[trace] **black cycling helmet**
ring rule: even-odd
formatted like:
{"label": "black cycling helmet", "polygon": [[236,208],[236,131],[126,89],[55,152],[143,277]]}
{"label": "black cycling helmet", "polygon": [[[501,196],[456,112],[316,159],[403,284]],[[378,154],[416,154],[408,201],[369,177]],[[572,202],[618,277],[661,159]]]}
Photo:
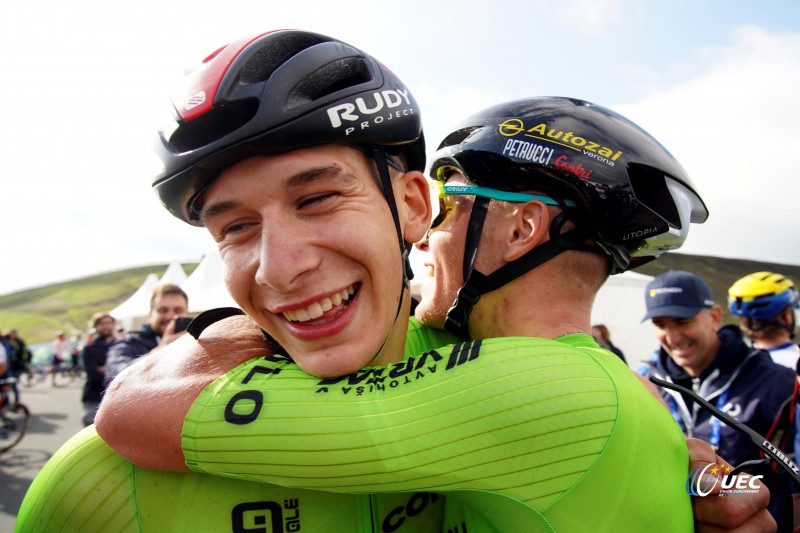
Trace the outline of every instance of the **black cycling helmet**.
{"label": "black cycling helmet", "polygon": [[193,225],[201,225],[198,216],[198,202],[204,190],[223,168],[249,156],[271,154],[324,144],[344,144],[380,147],[394,156],[404,148],[403,154],[411,170],[424,170],[425,154],[419,109],[411,93],[395,75],[371,56],[339,40],[306,31],[280,30],[242,39],[221,48],[204,59],[200,67],[188,75],[186,92],[173,101],[176,121],[159,132],[156,149],[164,168],[153,180],[153,186],[163,204],[173,215]]}
{"label": "black cycling helmet", "polygon": [[[550,241],[534,249],[526,256],[487,276],[475,271],[472,266],[488,202],[485,198],[476,197],[471,216],[464,261],[464,284],[449,316],[449,330],[465,335],[468,311],[482,294],[494,290],[567,249],[593,250],[610,256],[613,274],[634,268],[668,251],[680,248],[687,236],[690,222],[701,223],[707,219],[708,211],[683,168],[664,147],[637,125],[610,110],[582,100],[560,97],[539,97],[514,101],[491,107],[470,117],[443,140],[434,156],[430,172],[432,179],[444,181],[449,170],[456,170],[476,185],[508,191],[537,191],[553,197],[564,209],[564,214],[553,221]],[[576,229],[561,235],[561,229],[566,219],[574,222]]]}

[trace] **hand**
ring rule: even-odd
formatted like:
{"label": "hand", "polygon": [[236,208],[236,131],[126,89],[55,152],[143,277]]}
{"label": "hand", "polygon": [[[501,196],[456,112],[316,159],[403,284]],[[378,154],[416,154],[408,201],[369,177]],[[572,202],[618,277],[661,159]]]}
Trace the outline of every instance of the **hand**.
{"label": "hand", "polygon": [[[775,532],[778,526],[766,508],[769,502],[769,489],[761,483],[758,492],[750,493],[735,497],[718,497],[722,485],[718,482],[709,496],[693,496],[692,501],[695,523],[695,531],[704,533],[729,532],[745,533],[756,532]],[[717,455],[709,444],[699,439],[687,439],[690,462],[689,467],[690,472],[697,468],[702,468],[709,464],[731,467],[726,461]],[[721,482],[724,472],[715,473]]]}
{"label": "hand", "polygon": [[161,336],[161,340],[158,346],[160,348],[166,346],[170,344],[181,337],[186,334],[186,330],[175,333],[175,326],[176,322],[173,318],[165,328]]}

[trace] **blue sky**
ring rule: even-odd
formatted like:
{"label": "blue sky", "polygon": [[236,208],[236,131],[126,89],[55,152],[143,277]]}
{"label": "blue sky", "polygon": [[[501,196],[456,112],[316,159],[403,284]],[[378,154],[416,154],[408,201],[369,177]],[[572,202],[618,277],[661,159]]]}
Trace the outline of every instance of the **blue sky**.
{"label": "blue sky", "polygon": [[134,265],[197,260],[212,247],[205,231],[181,224],[160,207],[148,183],[154,167],[150,147],[154,129],[167,116],[168,96],[181,71],[225,43],[242,36],[276,28],[301,28],[338,37],[377,56],[406,82],[421,105],[430,152],[454,123],[489,104],[532,95],[560,95],[582,98],[610,107],[640,124],[664,144],[685,166],[712,212],[707,224],[693,228],[683,252],[800,264],[795,173],[800,110],[800,2],[580,0],[392,2],[295,0],[291,2],[175,0],[158,4],[33,0],[10,7],[0,22],[0,43],[4,51],[4,82],[0,88],[4,196],[0,216],[0,240],[5,244],[0,293]]}

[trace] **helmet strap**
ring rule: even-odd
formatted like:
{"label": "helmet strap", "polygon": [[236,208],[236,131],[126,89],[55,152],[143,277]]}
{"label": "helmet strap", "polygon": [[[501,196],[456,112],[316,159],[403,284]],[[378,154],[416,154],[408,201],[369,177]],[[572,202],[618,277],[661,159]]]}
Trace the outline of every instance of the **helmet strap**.
{"label": "helmet strap", "polygon": [[[392,328],[396,324],[401,312],[404,292],[409,285],[410,280],[413,278],[413,272],[411,268],[409,254],[411,248],[411,244],[406,244],[403,238],[399,217],[390,175],[388,167],[388,159],[386,153],[380,148],[373,146],[371,149],[373,159],[376,165],[379,177],[379,181],[383,194],[386,199],[393,219],[400,247],[402,266],[401,264],[402,277],[400,291],[394,319],[392,323]],[[389,333],[376,352],[370,363],[378,356],[385,345],[391,333],[391,327]]]}
{"label": "helmet strap", "polygon": [[486,198],[477,197],[471,212],[465,245],[464,260],[465,283],[458,291],[454,302],[446,316],[444,326],[446,330],[465,339],[469,339],[468,319],[472,309],[482,295],[493,291],[507,284],[569,249],[578,249],[604,254],[601,249],[583,244],[588,237],[587,233],[578,227],[572,229],[562,234],[561,229],[569,218],[565,211],[557,215],[550,227],[550,240],[530,250],[519,258],[504,265],[488,276],[474,269],[474,262],[489,202]]}

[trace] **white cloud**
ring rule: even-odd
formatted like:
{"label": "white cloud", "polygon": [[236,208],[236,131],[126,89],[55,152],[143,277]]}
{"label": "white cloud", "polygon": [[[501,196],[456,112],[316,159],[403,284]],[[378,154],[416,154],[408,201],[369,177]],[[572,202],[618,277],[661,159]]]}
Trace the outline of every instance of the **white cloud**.
{"label": "white cloud", "polygon": [[705,226],[693,229],[684,251],[699,254],[731,256],[800,263],[800,249],[795,245],[800,226],[796,205],[796,159],[794,155],[800,142],[797,126],[800,121],[800,107],[796,105],[796,95],[800,93],[800,34],[771,34],[757,27],[743,27],[734,32],[732,45],[701,50],[701,55],[711,66],[700,76],[667,87],[632,105],[615,108],[645,128],[666,146],[686,168],[710,209],[711,215]]}

